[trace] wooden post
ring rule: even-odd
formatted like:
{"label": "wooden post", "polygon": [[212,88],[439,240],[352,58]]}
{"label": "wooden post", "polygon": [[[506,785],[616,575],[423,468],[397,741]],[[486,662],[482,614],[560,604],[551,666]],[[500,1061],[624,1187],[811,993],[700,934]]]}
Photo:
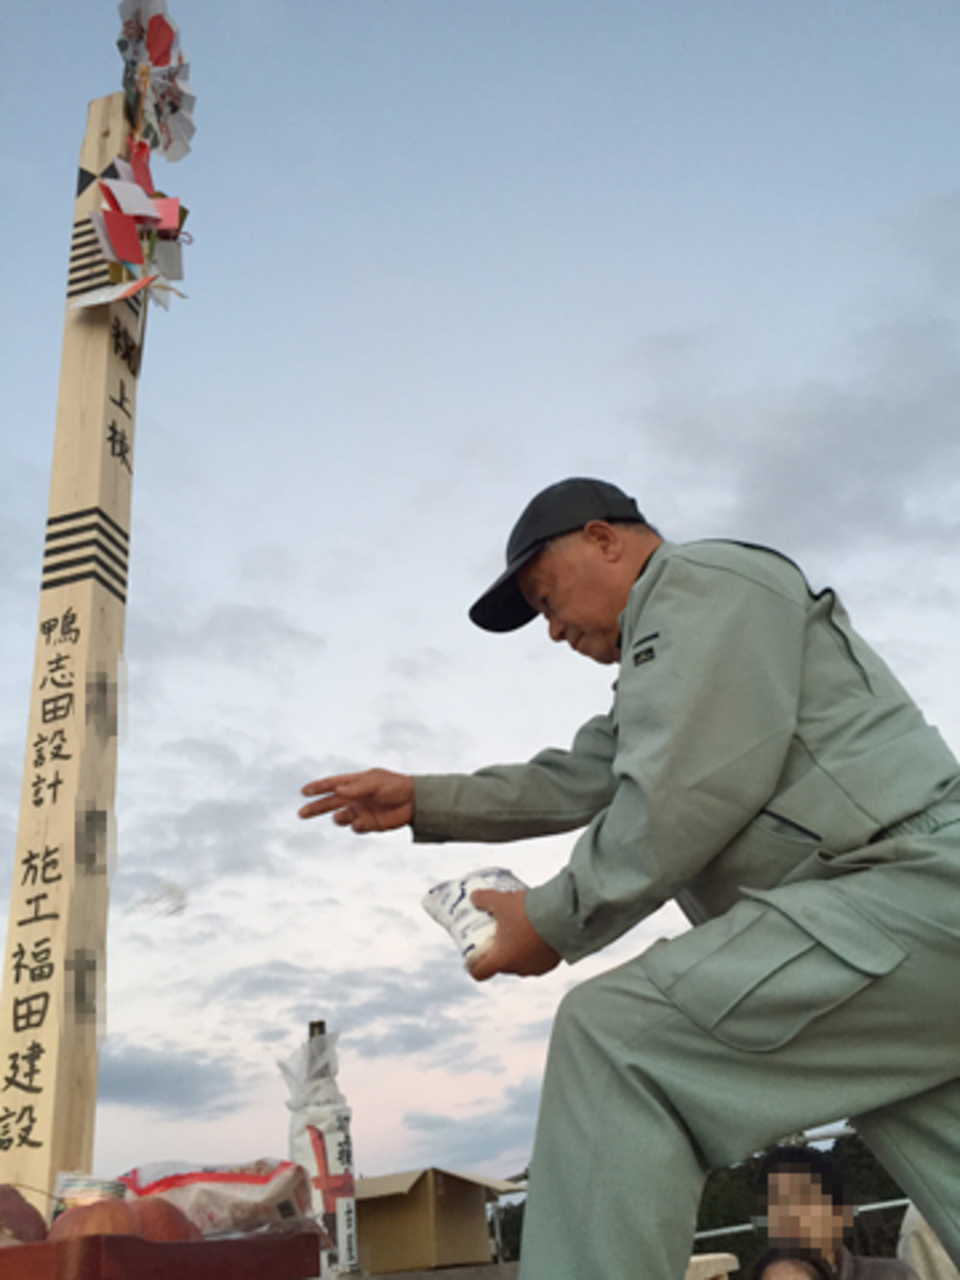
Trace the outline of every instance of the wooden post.
{"label": "wooden post", "polygon": [[[0,1183],[14,1183],[49,1217],[49,1196],[59,1170],[91,1170],[97,1081],[98,1034],[103,1030],[106,925],[117,749],[118,669],[124,631],[136,392],[146,300],[144,293],[124,302],[66,311],[37,636],[10,913],[3,958],[3,988],[0,1003]],[[111,281],[88,215],[102,204],[97,178],[116,176],[111,161],[125,154],[127,133],[121,92],[91,102],[80,161],[67,290],[67,303]]]}

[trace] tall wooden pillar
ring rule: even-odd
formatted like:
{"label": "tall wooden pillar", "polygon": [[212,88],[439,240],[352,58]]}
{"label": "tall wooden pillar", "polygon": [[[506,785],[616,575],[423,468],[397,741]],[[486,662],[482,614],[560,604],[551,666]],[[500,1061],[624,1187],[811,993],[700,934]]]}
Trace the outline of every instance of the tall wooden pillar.
{"label": "tall wooden pillar", "polygon": [[118,666],[124,637],[136,393],[146,299],[143,293],[125,301],[77,310],[68,304],[110,281],[88,214],[102,204],[97,178],[116,176],[110,163],[125,152],[127,132],[121,92],[90,103],[75,205],[52,469],[24,771],[0,1006],[0,1182],[16,1183],[45,1214],[58,1170],[90,1170],[93,1148],[99,1033],[103,1031],[106,926],[117,752]]}

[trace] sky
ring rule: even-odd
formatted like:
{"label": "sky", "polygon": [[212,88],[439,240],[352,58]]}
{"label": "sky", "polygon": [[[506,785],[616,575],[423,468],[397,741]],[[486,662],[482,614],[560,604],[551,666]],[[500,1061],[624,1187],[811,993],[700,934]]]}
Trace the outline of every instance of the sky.
{"label": "sky", "polygon": [[[960,612],[960,181],[960,10],[948,0],[183,0],[170,0],[198,98],[193,152],[175,166],[154,160],[156,182],[190,207],[183,301],[151,311],[139,389],[126,644],[127,705],[117,784],[118,865],[112,884],[95,1168],[104,1177],[161,1158],[213,1163],[287,1156],[287,1092],[278,1069],[318,1017],[339,1033],[340,1085],[352,1108],[357,1171],[368,1176],[431,1165],[509,1177],[527,1165],[551,1017],[566,989],[685,926],[669,904],[602,954],[538,979],[473,983],[419,901],[435,882],[497,864],[536,884],[563,865],[574,836],[497,847],[413,845],[407,832],[367,838],[295,817],[304,781],[371,764],[412,772],[462,771],[568,744],[580,722],[609,705],[612,672],[548,643],[541,623],[504,637],[473,629],[465,611],[499,571],[509,527],[535,491],[570,474],[618,482],[670,539],[728,536],[774,545],[800,561],[815,588],[830,583],[954,749],[960,748],[960,679],[955,658]],[[117,8],[101,0],[4,0],[0,39],[9,56],[0,92],[8,126],[0,134],[0,389],[0,932],[6,919],[26,733],[75,173],[88,101],[120,88]]]}

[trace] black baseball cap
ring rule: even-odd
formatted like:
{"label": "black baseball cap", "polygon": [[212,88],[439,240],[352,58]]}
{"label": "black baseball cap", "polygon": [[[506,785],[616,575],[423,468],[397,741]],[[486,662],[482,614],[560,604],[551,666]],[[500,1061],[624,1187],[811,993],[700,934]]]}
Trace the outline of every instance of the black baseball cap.
{"label": "black baseball cap", "polygon": [[537,613],[525,600],[516,581],[517,571],[540,552],[551,539],[580,529],[593,520],[646,523],[634,500],[614,485],[600,480],[580,477],[563,480],[550,486],[535,496],[522,513],[511,533],[506,546],[506,569],[468,611],[471,620],[482,629],[494,632],[505,632],[517,629],[533,619]]}

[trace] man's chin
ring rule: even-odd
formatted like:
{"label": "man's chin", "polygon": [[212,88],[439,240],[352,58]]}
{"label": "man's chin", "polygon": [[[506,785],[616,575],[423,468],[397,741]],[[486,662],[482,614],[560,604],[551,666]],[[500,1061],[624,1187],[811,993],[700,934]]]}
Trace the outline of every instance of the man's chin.
{"label": "man's chin", "polygon": [[582,634],[577,636],[575,640],[568,642],[572,650],[579,655],[604,665],[608,665],[619,662],[620,658],[619,647],[609,647],[601,640],[591,641],[590,637]]}
{"label": "man's chin", "polygon": [[575,652],[596,662],[602,665],[611,665],[619,662],[619,651],[614,652],[606,649],[599,649],[595,650],[588,646],[575,648]]}

